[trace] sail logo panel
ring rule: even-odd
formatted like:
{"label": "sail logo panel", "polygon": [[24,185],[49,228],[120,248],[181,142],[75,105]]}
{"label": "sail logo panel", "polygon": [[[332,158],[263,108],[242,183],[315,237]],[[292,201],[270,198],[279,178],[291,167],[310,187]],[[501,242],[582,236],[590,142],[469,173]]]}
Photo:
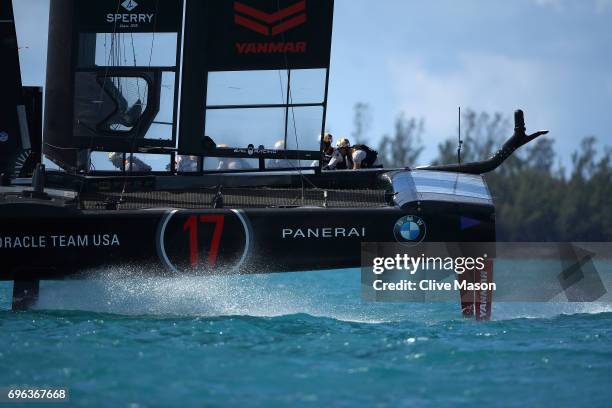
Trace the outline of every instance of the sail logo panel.
{"label": "sail logo panel", "polygon": [[282,0],[278,1],[258,0],[221,0],[208,3],[209,10],[206,24],[208,28],[207,63],[208,71],[234,71],[241,70],[325,68],[329,66],[331,43],[331,33],[333,14],[333,2],[328,0]]}
{"label": "sail logo panel", "polygon": [[114,0],[98,0],[94,1],[76,1],[75,6],[75,20],[79,32],[178,32],[181,26],[182,9],[176,0],[128,0],[121,2]]}
{"label": "sail logo panel", "polygon": [[129,11],[131,11],[138,6],[138,3],[134,0],[125,0],[122,4],[121,2],[122,7]]}
{"label": "sail logo panel", "polygon": [[235,19],[235,23],[266,36],[275,36],[303,24],[307,21],[306,6],[306,0],[305,0],[271,14],[262,11],[249,6],[237,0],[234,4],[234,8],[236,12]]}

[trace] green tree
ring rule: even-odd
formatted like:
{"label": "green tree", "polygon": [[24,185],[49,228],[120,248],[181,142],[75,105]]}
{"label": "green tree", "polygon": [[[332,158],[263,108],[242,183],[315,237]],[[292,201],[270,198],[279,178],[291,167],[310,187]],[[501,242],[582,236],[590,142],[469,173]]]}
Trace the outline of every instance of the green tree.
{"label": "green tree", "polygon": [[[612,148],[605,147],[601,158],[597,161],[597,140],[593,137],[586,137],[573,155],[571,176],[567,180],[564,168],[556,164],[557,160],[553,138],[542,138],[518,151],[497,170],[484,176],[496,204],[496,218],[498,241],[607,241],[612,239]],[[486,159],[492,155],[512,133],[511,120],[498,113],[492,115],[468,110],[462,115],[463,162]],[[440,144],[436,164],[457,162],[457,139],[452,137]]]}
{"label": "green tree", "polygon": [[422,142],[422,136],[424,129],[424,119],[406,118],[406,114],[402,113],[396,118],[394,136],[384,135],[378,147],[379,159],[385,167],[392,168],[402,168],[416,165],[419,157],[424,149]]}
{"label": "green tree", "polygon": [[[596,137],[587,137],[582,140],[573,154],[569,172],[559,165],[554,146],[554,138],[542,138],[520,149],[498,169],[484,176],[496,204],[497,237],[499,241],[575,241],[597,241],[606,242],[612,240],[612,148],[607,146],[599,149]],[[495,153],[513,132],[510,118],[498,113],[491,114],[466,110],[462,116],[462,162],[485,160]],[[394,168],[410,166],[415,164],[423,150],[421,139],[424,132],[424,123],[422,119],[408,118],[403,114],[396,119],[394,137],[385,135],[379,146],[379,157],[387,167]],[[455,135],[438,145],[438,154],[434,164],[456,163],[458,142]]]}
{"label": "green tree", "polygon": [[[469,109],[462,112],[462,125],[461,138],[463,142],[461,152],[461,158],[462,162],[467,162],[481,160],[485,159],[491,156],[512,130],[509,120],[500,113],[496,113],[492,115],[485,112],[479,113]],[[438,157],[434,160],[434,164],[443,164],[456,163],[458,159],[457,151],[458,143],[457,137],[452,136],[438,146]]]}
{"label": "green tree", "polygon": [[351,135],[352,140],[350,141],[354,144],[367,144],[368,133],[370,128],[371,120],[371,112],[369,104],[359,102],[354,105],[354,116],[353,121],[354,129]]}
{"label": "green tree", "polygon": [[565,193],[559,204],[559,218],[557,222],[558,228],[565,240],[586,241],[608,241],[612,239],[612,206],[611,202],[612,194],[612,150],[608,147],[604,148],[604,152],[600,160],[596,160],[597,151],[596,146],[598,140],[594,137],[588,137],[582,140],[580,147],[572,156],[573,171],[566,184]]}

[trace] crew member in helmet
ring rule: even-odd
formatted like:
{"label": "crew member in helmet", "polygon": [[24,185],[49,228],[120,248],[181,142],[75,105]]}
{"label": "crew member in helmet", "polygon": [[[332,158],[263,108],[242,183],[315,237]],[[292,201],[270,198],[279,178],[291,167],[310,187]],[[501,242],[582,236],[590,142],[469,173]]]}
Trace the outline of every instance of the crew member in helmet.
{"label": "crew member in helmet", "polygon": [[[291,160],[284,158],[279,159],[275,159],[269,160],[268,159],[267,168],[276,169],[293,169],[298,167],[297,161]],[[278,140],[274,146],[274,150],[281,151],[285,150],[285,144],[284,140]]]}
{"label": "crew member in helmet", "polygon": [[337,143],[337,147],[327,168],[331,170],[342,170],[347,169],[356,170],[364,168],[372,168],[377,166],[377,159],[378,153],[365,145],[359,145],[351,146],[350,142],[347,138],[342,138]]}
{"label": "crew member in helmet", "polygon": [[[334,149],[332,145],[333,140],[333,136],[329,133],[325,133],[322,137],[318,136],[316,141],[320,144],[321,150],[321,167],[326,168],[331,160],[334,153]],[[311,165],[311,167],[319,167],[319,160],[314,160]]]}
{"label": "crew member in helmet", "polygon": [[334,153],[334,149],[332,145],[333,141],[333,137],[330,133],[326,133],[323,135],[321,148],[322,154],[322,166],[328,165],[332,158]]}
{"label": "crew member in helmet", "polygon": [[353,168],[352,158],[350,154],[350,144],[346,138],[341,138],[336,144],[336,148],[333,152],[329,164],[322,169],[326,170],[345,170]]}
{"label": "crew member in helmet", "polygon": [[112,164],[118,169],[123,170],[123,166],[125,165],[125,170],[135,172],[148,172],[152,171],[151,166],[147,165],[145,162],[131,154],[127,153],[126,152],[125,157],[123,152],[111,152],[108,156]]}
{"label": "crew member in helmet", "polygon": [[113,165],[115,167],[118,169],[123,170],[124,164],[124,154],[120,152],[110,152],[108,155],[109,160]]}

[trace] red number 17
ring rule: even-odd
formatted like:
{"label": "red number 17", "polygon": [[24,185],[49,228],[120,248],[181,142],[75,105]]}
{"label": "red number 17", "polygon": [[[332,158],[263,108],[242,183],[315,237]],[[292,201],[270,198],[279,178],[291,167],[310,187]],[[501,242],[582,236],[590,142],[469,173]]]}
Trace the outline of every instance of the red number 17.
{"label": "red number 17", "polygon": [[224,216],[220,215],[203,215],[199,216],[193,215],[188,218],[184,225],[184,231],[189,231],[190,260],[190,264],[193,268],[199,264],[198,226],[199,222],[206,223],[211,223],[215,225],[210,251],[208,257],[208,264],[214,267],[216,264],[220,241],[224,226]]}

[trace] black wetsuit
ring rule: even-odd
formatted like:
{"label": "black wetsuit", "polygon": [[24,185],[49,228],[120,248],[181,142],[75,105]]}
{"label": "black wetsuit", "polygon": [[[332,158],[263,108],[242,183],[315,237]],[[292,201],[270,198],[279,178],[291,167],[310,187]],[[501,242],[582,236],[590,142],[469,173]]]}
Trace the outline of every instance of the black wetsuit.
{"label": "black wetsuit", "polygon": [[353,148],[354,152],[355,151],[361,150],[366,152],[366,157],[361,163],[361,168],[372,168],[376,162],[378,157],[378,152],[372,149],[365,145],[357,145],[353,146]]}
{"label": "black wetsuit", "polygon": [[352,170],[353,168],[353,164],[352,155],[349,151],[349,154],[345,155],[342,155],[343,159],[343,160],[338,163],[335,168],[337,170]]}
{"label": "black wetsuit", "polygon": [[330,147],[327,148],[322,151],[322,156],[321,163],[322,167],[323,167],[327,166],[330,162],[334,152],[334,149]]}

